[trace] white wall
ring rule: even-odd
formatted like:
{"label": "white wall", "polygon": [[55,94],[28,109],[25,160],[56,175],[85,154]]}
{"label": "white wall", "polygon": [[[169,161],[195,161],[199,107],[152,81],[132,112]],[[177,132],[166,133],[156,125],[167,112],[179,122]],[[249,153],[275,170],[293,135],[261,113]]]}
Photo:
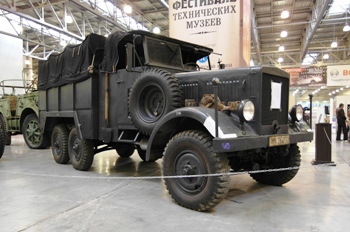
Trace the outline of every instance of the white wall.
{"label": "white wall", "polygon": [[[2,34],[0,34],[0,81],[7,80],[15,79],[22,80],[23,60],[23,41],[20,39]],[[9,33],[14,33],[14,31],[10,24],[4,18],[0,17],[1,32],[2,31]],[[4,84],[6,85],[10,85],[23,86],[23,83],[20,81],[5,81]],[[24,93],[24,89],[16,89],[16,94]],[[12,93],[12,89],[6,89],[5,92],[8,93]],[[0,95],[4,94],[3,93],[3,89],[0,89]]]}

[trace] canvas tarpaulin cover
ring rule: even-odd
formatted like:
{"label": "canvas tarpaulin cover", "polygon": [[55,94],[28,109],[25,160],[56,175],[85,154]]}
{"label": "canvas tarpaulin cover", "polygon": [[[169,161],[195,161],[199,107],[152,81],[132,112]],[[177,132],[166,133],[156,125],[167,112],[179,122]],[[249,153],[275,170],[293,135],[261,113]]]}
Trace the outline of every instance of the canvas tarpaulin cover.
{"label": "canvas tarpaulin cover", "polygon": [[[122,32],[115,32],[108,36],[107,40],[106,41],[105,52],[105,56],[104,60],[101,65],[101,71],[105,72],[112,73],[116,72],[118,69],[122,69],[126,67],[125,60],[126,55],[125,48],[125,44],[128,42],[132,42],[133,35],[132,33]],[[121,57],[122,59],[119,58]]]}
{"label": "canvas tarpaulin cover", "polygon": [[[75,45],[68,45],[61,54],[52,54],[46,61],[39,61],[38,78],[38,90],[45,90],[54,87],[70,83],[80,82],[92,76],[98,76],[98,69],[103,59],[104,53],[103,53],[106,37],[95,34],[89,34],[81,44]],[[94,72],[89,72],[89,69]]]}

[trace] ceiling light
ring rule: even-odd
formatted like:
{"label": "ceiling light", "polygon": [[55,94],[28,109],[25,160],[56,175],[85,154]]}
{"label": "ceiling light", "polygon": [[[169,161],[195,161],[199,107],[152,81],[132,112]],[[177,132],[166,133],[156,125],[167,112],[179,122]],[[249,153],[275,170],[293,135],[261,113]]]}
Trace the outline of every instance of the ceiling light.
{"label": "ceiling light", "polygon": [[30,60],[26,59],[25,62],[26,65],[30,65]]}
{"label": "ceiling light", "polygon": [[131,14],[132,12],[132,7],[129,5],[125,5],[123,9],[126,14]]}
{"label": "ceiling light", "polygon": [[61,46],[64,47],[68,44],[67,43],[65,40],[61,40],[60,43]]}
{"label": "ceiling light", "polygon": [[324,60],[329,59],[329,54],[324,54],[323,57],[323,59],[326,59]]}
{"label": "ceiling light", "polygon": [[65,17],[66,23],[70,24],[73,23],[73,18],[69,15],[68,15]]}
{"label": "ceiling light", "polygon": [[281,57],[279,57],[278,60],[279,63],[283,62],[285,60]]}
{"label": "ceiling light", "polygon": [[287,37],[288,34],[287,31],[283,30],[280,35],[282,38]]}
{"label": "ceiling light", "polygon": [[339,89],[336,89],[336,92],[339,92]]}
{"label": "ceiling light", "polygon": [[284,46],[282,45],[278,47],[280,48],[277,50],[281,52],[285,50]]}
{"label": "ceiling light", "polygon": [[336,48],[338,45],[336,41],[333,41],[331,44],[332,49],[333,48]]}
{"label": "ceiling light", "polygon": [[332,94],[333,93],[329,93],[330,97]]}
{"label": "ceiling light", "polygon": [[289,11],[285,10],[283,10],[281,14],[281,18],[283,19],[288,18],[290,14],[289,15]]}
{"label": "ceiling light", "polygon": [[335,91],[332,91],[332,94],[335,94]]}
{"label": "ceiling light", "polygon": [[343,90],[342,86],[340,89],[341,90]]}
{"label": "ceiling light", "polygon": [[16,26],[18,33],[18,34],[22,34],[23,30],[23,28],[20,24],[17,28]]}
{"label": "ceiling light", "polygon": [[153,29],[153,33],[158,34],[160,33],[160,28],[158,27],[154,27]]}

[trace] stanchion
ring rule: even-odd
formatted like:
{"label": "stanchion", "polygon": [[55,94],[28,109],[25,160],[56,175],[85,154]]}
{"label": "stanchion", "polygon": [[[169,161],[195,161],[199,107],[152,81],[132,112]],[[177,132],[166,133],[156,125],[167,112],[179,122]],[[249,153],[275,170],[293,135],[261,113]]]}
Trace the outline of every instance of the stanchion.
{"label": "stanchion", "polygon": [[[331,138],[331,124],[329,123],[317,123],[315,128],[316,133],[315,138],[315,159],[310,162],[314,165],[328,163],[335,163],[331,161],[331,149],[332,145]],[[328,166],[336,166],[336,164],[332,164]]]}

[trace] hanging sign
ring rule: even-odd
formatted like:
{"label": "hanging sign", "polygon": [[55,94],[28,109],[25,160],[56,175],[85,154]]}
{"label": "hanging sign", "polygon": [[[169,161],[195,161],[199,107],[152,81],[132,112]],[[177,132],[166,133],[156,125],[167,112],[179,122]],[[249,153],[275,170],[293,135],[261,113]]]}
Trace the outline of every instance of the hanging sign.
{"label": "hanging sign", "polygon": [[[193,43],[195,43],[212,48],[215,52],[210,57],[211,65],[214,69],[219,67],[219,63],[224,64],[226,68],[248,66],[250,58],[250,0],[169,0],[169,36],[178,39]],[[199,67],[206,68],[208,64],[207,60],[203,59],[198,62]]]}

